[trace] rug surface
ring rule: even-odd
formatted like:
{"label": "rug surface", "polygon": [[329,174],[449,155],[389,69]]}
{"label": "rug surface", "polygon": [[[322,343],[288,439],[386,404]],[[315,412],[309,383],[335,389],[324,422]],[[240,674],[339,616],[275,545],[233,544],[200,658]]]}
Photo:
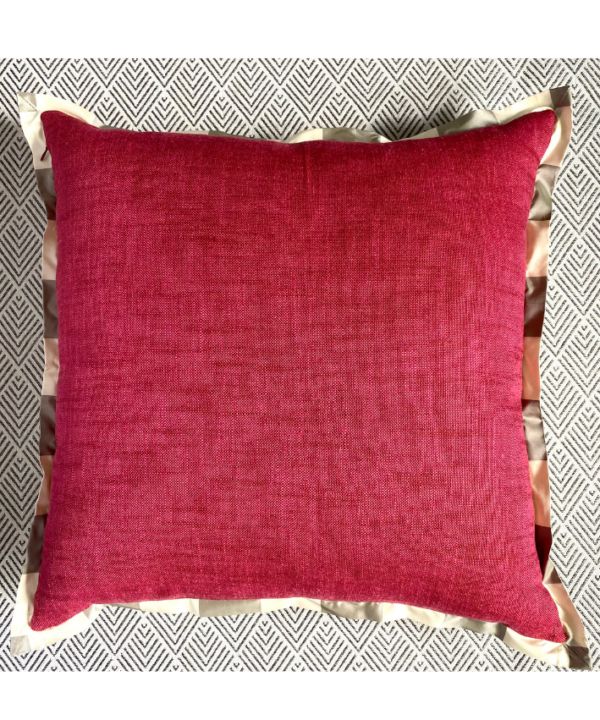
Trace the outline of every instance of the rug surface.
{"label": "rug surface", "polygon": [[595,279],[600,275],[600,60],[185,60],[1,60],[0,67],[0,670],[505,670],[557,670],[507,648],[498,639],[461,630],[432,629],[407,620],[378,624],[368,621],[353,621],[291,608],[266,615],[213,618],[144,614],[125,608],[106,608],[87,633],[18,659],[9,657],[9,625],[41,474],[38,455],[39,392],[43,367],[42,314],[39,284],[45,211],[38,199],[29,149],[18,125],[16,91],[47,92],[86,106],[107,124],[141,130],[215,129],[254,137],[283,138],[309,127],[349,126],[372,130],[394,139],[410,136],[479,107],[502,107],[551,86],[572,85],[575,130],[554,198],[547,307],[542,346],[542,405],[548,450],[552,495],[553,559],[587,630],[594,669],[600,664],[600,445],[594,439],[600,431],[600,287]]}

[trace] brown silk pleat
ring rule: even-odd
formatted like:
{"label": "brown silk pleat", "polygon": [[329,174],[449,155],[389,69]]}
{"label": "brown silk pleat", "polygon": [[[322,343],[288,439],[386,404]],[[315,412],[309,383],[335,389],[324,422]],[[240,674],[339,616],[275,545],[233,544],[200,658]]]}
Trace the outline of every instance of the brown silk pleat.
{"label": "brown silk pleat", "polygon": [[524,337],[541,337],[543,325],[545,309],[547,282],[547,277],[527,277],[526,282],[524,332]]}
{"label": "brown silk pleat", "polygon": [[42,551],[43,545],[44,533],[48,515],[36,515],[34,518],[27,550],[26,563],[24,573],[38,573],[41,566]]}
{"label": "brown silk pleat", "polygon": [[54,455],[56,450],[55,423],[56,397],[43,395],[41,398],[40,421],[40,456],[50,455]]}
{"label": "brown silk pleat", "polygon": [[550,551],[552,543],[552,539],[551,528],[542,526],[535,525],[535,543],[542,573],[543,575],[545,573],[549,558]]}
{"label": "brown silk pleat", "polygon": [[58,338],[58,316],[56,296],[56,281],[52,280],[42,280],[43,292],[44,328],[44,339],[54,339]]}

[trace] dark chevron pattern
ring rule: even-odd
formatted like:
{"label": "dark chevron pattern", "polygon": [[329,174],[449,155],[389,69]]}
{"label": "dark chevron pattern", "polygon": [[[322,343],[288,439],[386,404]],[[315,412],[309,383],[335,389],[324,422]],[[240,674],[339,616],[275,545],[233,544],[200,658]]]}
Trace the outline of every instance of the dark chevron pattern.
{"label": "dark chevron pattern", "polygon": [[43,364],[41,292],[41,239],[46,217],[37,193],[28,147],[19,128],[15,92],[49,92],[87,107],[107,124],[142,130],[214,129],[257,137],[284,138],[310,126],[350,126],[377,131],[391,138],[406,137],[480,107],[502,107],[548,87],[572,84],[575,120],[572,142],[556,193],[552,225],[548,302],[542,348],[543,408],[552,484],[554,561],[589,634],[593,666],[600,666],[600,308],[600,61],[575,59],[397,60],[197,60],[0,60],[0,670],[354,670],[556,670],[503,646],[497,639],[460,630],[437,630],[408,621],[383,624],[346,620],[292,608],[264,616],[205,618],[145,614],[125,608],[107,607],[89,631],[57,645],[16,659],[8,655],[9,624],[41,474],[37,455],[39,399]]}

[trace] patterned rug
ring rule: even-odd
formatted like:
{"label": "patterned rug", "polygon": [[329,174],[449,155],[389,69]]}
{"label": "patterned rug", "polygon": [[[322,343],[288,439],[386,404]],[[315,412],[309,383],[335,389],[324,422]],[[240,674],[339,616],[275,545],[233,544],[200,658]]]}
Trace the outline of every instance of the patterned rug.
{"label": "patterned rug", "polygon": [[265,616],[205,618],[145,614],[124,608],[107,608],[85,634],[20,658],[9,657],[9,625],[41,475],[38,456],[38,412],[43,363],[41,289],[41,241],[46,215],[38,198],[29,150],[19,127],[15,92],[49,92],[87,107],[108,125],[144,130],[216,129],[255,137],[282,138],[312,126],[349,126],[374,130],[393,139],[409,136],[480,107],[502,107],[548,87],[570,84],[573,89],[575,121],[571,147],[556,190],[551,235],[548,302],[542,346],[542,406],[547,437],[553,508],[553,558],[587,630],[594,668],[600,667],[600,304],[600,60],[264,60],[0,60],[0,670],[393,670],[557,670],[506,648],[498,639],[461,630],[435,630],[407,620],[381,624],[347,620],[290,608]]}

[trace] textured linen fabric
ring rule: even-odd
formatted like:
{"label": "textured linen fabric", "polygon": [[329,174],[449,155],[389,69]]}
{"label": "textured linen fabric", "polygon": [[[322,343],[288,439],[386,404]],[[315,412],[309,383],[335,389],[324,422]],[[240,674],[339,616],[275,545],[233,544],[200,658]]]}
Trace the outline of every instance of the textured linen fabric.
{"label": "textured linen fabric", "polygon": [[536,172],[553,130],[553,112],[538,112],[508,124],[447,137],[378,146],[319,142],[289,146],[237,139],[99,130],[56,112],[42,115],[55,175],[59,235],[57,285],[61,365],[56,412],[56,451],[49,517],[32,628],[54,626],[95,602],[125,602],[174,597],[234,598],[302,596],[406,603],[489,621],[502,621],[523,635],[560,642],[565,639],[554,603],[543,586],[534,541],[531,490],[520,400],[526,227]]}

